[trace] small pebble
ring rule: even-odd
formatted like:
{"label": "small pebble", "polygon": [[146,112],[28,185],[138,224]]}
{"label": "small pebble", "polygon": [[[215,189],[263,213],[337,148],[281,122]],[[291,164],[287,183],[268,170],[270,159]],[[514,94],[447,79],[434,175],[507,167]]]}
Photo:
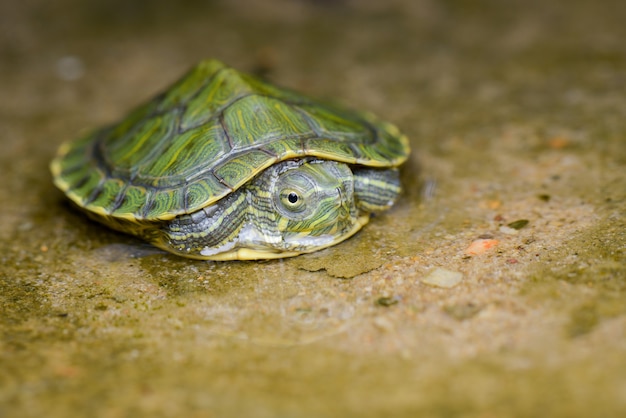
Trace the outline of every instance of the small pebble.
{"label": "small pebble", "polygon": [[422,283],[433,286],[438,287],[447,288],[451,288],[459,284],[463,277],[462,273],[455,271],[448,270],[443,268],[436,268],[425,277],[422,279]]}
{"label": "small pebble", "polygon": [[499,232],[509,235],[515,235],[519,233],[518,230],[515,229],[507,226],[502,226],[499,228]]}
{"label": "small pebble", "polygon": [[477,255],[481,254],[494,247],[498,245],[499,241],[494,239],[478,239],[473,241],[465,251],[466,254],[471,255]]}
{"label": "small pebble", "polygon": [[373,322],[376,327],[383,331],[384,331],[388,332],[393,331],[394,327],[393,323],[387,319],[382,317],[376,317]]}
{"label": "small pebble", "polygon": [[56,68],[57,76],[61,79],[67,81],[74,81],[80,79],[84,74],[85,70],[83,62],[79,57],[75,56],[64,56],[59,59],[56,64]]}

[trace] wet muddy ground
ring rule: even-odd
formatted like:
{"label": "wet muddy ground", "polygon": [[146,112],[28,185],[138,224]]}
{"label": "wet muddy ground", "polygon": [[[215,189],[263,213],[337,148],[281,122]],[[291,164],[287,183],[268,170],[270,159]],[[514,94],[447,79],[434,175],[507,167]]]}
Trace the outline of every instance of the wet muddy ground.
{"label": "wet muddy ground", "polygon": [[[623,416],[626,412],[626,155],[626,8],[622,1],[585,2],[407,1],[231,1],[202,2],[30,1],[0,4],[0,354],[0,416],[289,416],[452,416],[475,417],[534,416]],[[95,224],[76,212],[52,184],[47,165],[61,142],[116,119],[169,84],[200,59],[212,57],[317,97],[330,97],[393,121],[409,136],[414,151],[402,174],[406,192],[396,206],[347,242],[315,254],[271,262],[202,262],[178,258]]]}

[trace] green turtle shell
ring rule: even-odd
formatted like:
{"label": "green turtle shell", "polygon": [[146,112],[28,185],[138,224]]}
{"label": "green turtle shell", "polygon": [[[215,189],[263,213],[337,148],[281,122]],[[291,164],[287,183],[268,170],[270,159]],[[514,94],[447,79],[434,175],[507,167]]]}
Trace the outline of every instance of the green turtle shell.
{"label": "green turtle shell", "polygon": [[192,213],[217,201],[243,185],[269,166],[283,160],[310,156],[347,163],[375,167],[394,167],[405,161],[409,151],[408,141],[394,126],[380,121],[368,114],[355,112],[314,100],[286,89],[276,87],[249,75],[243,74],[214,59],[200,63],[164,93],[135,110],[118,123],[95,132],[79,140],[63,144],[51,165],[55,184],[77,204],[97,215],[134,221],[168,220],[182,214]]}

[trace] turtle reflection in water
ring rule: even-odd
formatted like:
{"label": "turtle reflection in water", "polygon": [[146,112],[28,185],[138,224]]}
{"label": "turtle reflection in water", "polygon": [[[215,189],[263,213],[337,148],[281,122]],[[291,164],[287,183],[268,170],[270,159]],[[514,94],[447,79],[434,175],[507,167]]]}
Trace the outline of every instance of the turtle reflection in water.
{"label": "turtle reflection in water", "polygon": [[165,92],[132,112],[117,124],[101,129],[79,140],[63,144],[51,164],[55,184],[92,218],[115,229],[141,237],[156,246],[185,257],[214,260],[241,260],[289,257],[322,249],[347,239],[367,223],[371,214],[389,209],[400,192],[398,166],[406,160],[409,152],[408,140],[395,127],[370,115],[319,102],[286,89],[279,88],[213,60],[200,63]]}

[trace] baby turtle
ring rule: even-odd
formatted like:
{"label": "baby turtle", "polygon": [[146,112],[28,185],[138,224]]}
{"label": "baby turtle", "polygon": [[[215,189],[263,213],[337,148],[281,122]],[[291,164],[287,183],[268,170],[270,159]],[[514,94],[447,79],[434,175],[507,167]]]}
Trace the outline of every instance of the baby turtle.
{"label": "baby turtle", "polygon": [[98,130],[76,141],[63,144],[50,165],[55,184],[92,218],[117,230],[136,235],[161,248],[184,257],[214,260],[240,260],[282,258],[315,251],[338,243],[350,237],[369,221],[370,215],[390,208],[400,193],[398,166],[407,159],[409,152],[408,140],[395,126],[381,121],[371,115],[320,102],[237,71],[216,60],[208,60],[200,63],[166,91],[132,112],[118,123]]}

